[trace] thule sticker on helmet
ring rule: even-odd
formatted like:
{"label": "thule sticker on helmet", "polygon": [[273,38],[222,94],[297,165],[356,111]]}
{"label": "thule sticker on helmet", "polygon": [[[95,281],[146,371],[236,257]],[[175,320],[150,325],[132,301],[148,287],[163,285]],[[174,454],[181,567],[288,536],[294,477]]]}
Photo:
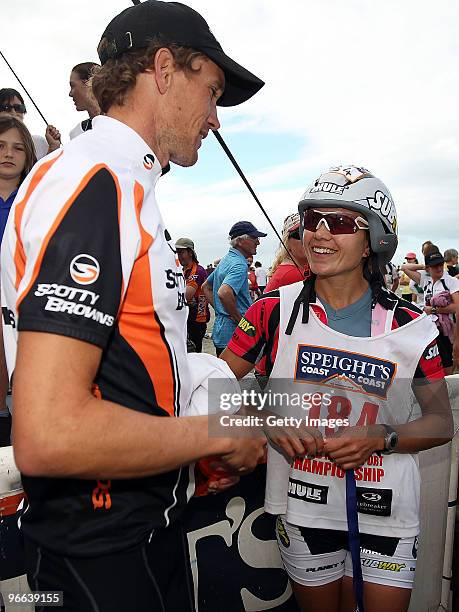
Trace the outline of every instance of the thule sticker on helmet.
{"label": "thule sticker on helmet", "polygon": [[322,182],[316,184],[310,189],[310,193],[325,192],[337,195],[342,195],[344,191],[344,187],[330,182]]}

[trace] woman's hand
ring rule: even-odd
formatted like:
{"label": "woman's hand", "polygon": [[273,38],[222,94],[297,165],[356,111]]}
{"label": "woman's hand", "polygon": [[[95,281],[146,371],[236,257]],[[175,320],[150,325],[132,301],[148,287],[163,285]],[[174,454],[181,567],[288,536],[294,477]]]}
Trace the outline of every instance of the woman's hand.
{"label": "woman's hand", "polygon": [[321,432],[316,428],[312,427],[308,427],[302,424],[300,426],[283,424],[274,426],[265,425],[264,430],[265,434],[273,444],[281,448],[284,453],[291,459],[297,456],[309,455],[314,456],[323,452],[324,444]]}
{"label": "woman's hand", "polygon": [[49,147],[47,152],[49,153],[55,150],[60,147],[61,143],[61,134],[57,128],[49,124],[46,129],[45,136]]}
{"label": "woman's hand", "polygon": [[324,442],[324,452],[340,466],[343,470],[354,469],[362,466],[373,453],[384,449],[385,429],[381,426],[375,425],[364,427],[347,427],[341,430],[337,437],[327,438]]}

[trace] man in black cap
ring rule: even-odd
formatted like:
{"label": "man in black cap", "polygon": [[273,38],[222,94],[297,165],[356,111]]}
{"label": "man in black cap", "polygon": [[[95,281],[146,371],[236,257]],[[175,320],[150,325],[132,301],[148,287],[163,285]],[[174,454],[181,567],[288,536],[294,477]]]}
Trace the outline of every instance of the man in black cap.
{"label": "man in black cap", "polygon": [[246,438],[209,438],[207,417],[177,417],[190,402],[192,382],[186,350],[186,306],[184,277],[155,199],[154,186],[171,161],[186,167],[196,162],[199,146],[210,130],[218,129],[217,105],[231,106],[249,99],[264,83],[225,54],[202,17],[184,4],[149,0],[123,11],[107,27],[98,48],[102,67],[91,83],[103,115],[94,118],[93,129],[51,156],[25,179],[17,200],[22,206],[9,229],[2,260],[3,312],[9,312],[5,332],[9,373],[14,370],[14,447],[28,500],[22,518],[29,582],[33,590],[63,591],[64,610],[104,612],[192,610],[193,606],[180,515],[194,489],[189,483],[189,464],[204,457],[217,456],[226,471],[242,474],[254,468],[262,454],[263,441]]}
{"label": "man in black cap", "polygon": [[228,253],[223,257],[215,271],[209,276],[202,288],[207,299],[215,309],[215,318],[212,336],[217,356],[221,354],[231,338],[237,325],[241,323],[244,314],[252,303],[248,283],[247,257],[255,255],[260,237],[266,237],[266,233],[261,232],[249,221],[239,221],[232,226],[229,233],[231,247]]}

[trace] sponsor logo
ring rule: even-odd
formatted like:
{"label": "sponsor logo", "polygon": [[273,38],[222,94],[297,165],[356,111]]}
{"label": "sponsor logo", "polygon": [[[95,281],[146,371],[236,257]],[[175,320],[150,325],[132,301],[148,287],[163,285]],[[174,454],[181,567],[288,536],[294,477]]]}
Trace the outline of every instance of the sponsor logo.
{"label": "sponsor logo", "polygon": [[93,283],[98,279],[100,272],[100,267],[98,261],[92,256],[85,254],[78,254],[72,261],[70,265],[70,274],[73,281],[81,285],[88,285]]}
{"label": "sponsor logo", "polygon": [[321,192],[329,193],[337,195],[342,195],[345,187],[331,182],[321,182],[316,184],[310,189],[310,193],[314,193]]}
{"label": "sponsor logo", "polygon": [[289,478],[288,495],[289,497],[318,504],[327,504],[328,491],[328,487],[314,484],[310,484],[305,482],[296,480]]}
{"label": "sponsor logo", "polygon": [[103,481],[98,480],[96,486],[93,490],[92,495],[93,510],[104,508],[102,509],[109,510],[112,504],[110,493],[111,484],[111,480]]}
{"label": "sponsor logo", "polygon": [[143,159],[143,165],[146,170],[151,170],[153,167],[155,160],[154,156],[151,154],[146,154]]}
{"label": "sponsor logo", "polygon": [[14,330],[16,327],[16,320],[15,313],[11,310],[10,310],[6,307],[2,307],[2,315],[4,324],[11,326]]}
{"label": "sponsor logo", "polygon": [[360,513],[379,516],[391,516],[392,489],[378,489],[362,487],[357,487],[357,509]]}
{"label": "sponsor logo", "polygon": [[278,538],[286,549],[290,546],[290,540],[285,528],[285,527],[280,516],[278,516],[276,522],[276,529],[278,537]]}
{"label": "sponsor logo", "polygon": [[317,572],[336,568],[344,564],[346,562],[343,560],[336,563],[322,566],[305,568],[304,570],[306,573],[313,572]]}
{"label": "sponsor logo", "polygon": [[365,499],[369,501],[379,501],[382,499],[381,495],[380,495],[376,493],[363,493],[362,496]]}
{"label": "sponsor logo", "polygon": [[375,396],[385,399],[394,377],[396,370],[396,363],[363,354],[337,350],[323,347],[308,345],[299,345],[298,350],[295,375],[295,381],[313,383]]}
{"label": "sponsor logo", "polygon": [[63,285],[44,283],[39,283],[34,293],[35,297],[47,297],[47,302],[45,306],[45,310],[53,312],[60,312],[83,317],[94,320],[99,323],[111,327],[114,323],[114,317],[97,310],[95,306],[100,296],[92,291],[70,287]]}
{"label": "sponsor logo", "polygon": [[415,536],[412,549],[412,555],[414,559],[417,559],[418,545],[418,538],[419,537]]}
{"label": "sponsor logo", "polygon": [[429,347],[425,354],[424,353],[424,357],[426,360],[430,360],[435,358],[439,356],[439,351],[437,343],[433,346]]}
{"label": "sponsor logo", "polygon": [[247,335],[253,338],[256,334],[256,328],[248,321],[243,317],[242,317],[239,322],[238,327],[239,328]]}
{"label": "sponsor logo", "polygon": [[397,225],[396,213],[394,204],[389,196],[383,192],[378,190],[372,198],[367,198],[364,200],[358,201],[372,210],[378,211],[388,222],[392,227],[393,231],[396,231]]}
{"label": "sponsor logo", "polygon": [[407,566],[403,562],[402,564],[386,561],[380,561],[373,559],[368,559],[362,558],[361,561],[362,566],[369,567],[382,570],[395,572],[399,572]]}

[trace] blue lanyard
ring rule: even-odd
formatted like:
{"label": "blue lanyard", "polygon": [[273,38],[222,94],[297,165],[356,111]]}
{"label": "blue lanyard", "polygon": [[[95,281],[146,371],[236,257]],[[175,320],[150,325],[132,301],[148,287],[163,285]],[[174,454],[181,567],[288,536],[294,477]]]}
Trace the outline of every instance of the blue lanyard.
{"label": "blue lanyard", "polygon": [[363,597],[363,581],[360,554],[360,538],[358,522],[356,484],[354,470],[346,470],[346,508],[348,528],[348,534],[349,546],[352,560],[353,574],[353,583],[354,593],[357,603],[357,612],[364,612]]}

